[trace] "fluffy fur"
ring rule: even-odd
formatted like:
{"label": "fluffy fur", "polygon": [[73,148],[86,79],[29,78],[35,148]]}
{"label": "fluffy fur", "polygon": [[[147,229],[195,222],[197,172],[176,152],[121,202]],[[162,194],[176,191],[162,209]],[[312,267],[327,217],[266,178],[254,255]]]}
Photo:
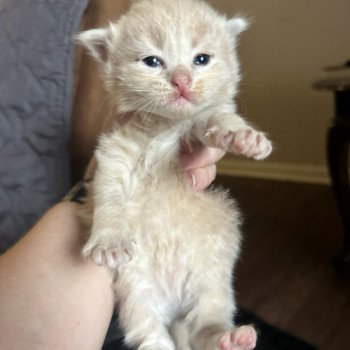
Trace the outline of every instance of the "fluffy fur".
{"label": "fluffy fur", "polygon": [[[203,192],[195,192],[179,167],[179,153],[181,140],[199,140],[208,146],[219,147],[233,153],[261,160],[270,154],[272,147],[264,134],[255,130],[236,114],[234,100],[239,80],[239,67],[235,49],[238,34],[248,26],[243,18],[228,19],[218,14],[204,2],[191,0],[142,0],[134,3],[128,13],[107,28],[90,30],[79,34],[78,40],[100,64],[107,90],[117,112],[113,128],[101,136],[95,154],[97,164],[88,200],[84,208],[84,217],[90,235],[83,249],[84,256],[110,269],[115,278],[114,286],[121,324],[125,332],[125,343],[139,350],[218,350],[253,349],[257,335],[251,326],[234,327],[232,320],[235,308],[232,286],[232,270],[240,248],[239,213],[233,200],[228,198],[224,191],[211,189]],[[201,54],[209,55],[209,63],[201,65],[195,64],[195,58]],[[159,64],[153,68],[145,63],[146,57],[155,57]]]}

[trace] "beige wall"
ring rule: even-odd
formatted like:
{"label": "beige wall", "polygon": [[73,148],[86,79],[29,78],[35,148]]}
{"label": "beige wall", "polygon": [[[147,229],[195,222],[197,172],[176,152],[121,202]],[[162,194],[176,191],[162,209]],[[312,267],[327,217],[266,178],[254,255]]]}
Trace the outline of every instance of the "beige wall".
{"label": "beige wall", "polygon": [[253,18],[251,27],[247,32],[242,34],[239,49],[244,77],[241,85],[240,110],[264,130],[268,132],[278,148],[271,158],[272,162],[292,164],[298,166],[312,166],[321,167],[326,165],[325,150],[325,137],[328,124],[333,114],[333,99],[330,93],[312,91],[311,84],[324,75],[322,68],[329,65],[340,64],[350,58],[350,0],[212,0],[211,3],[217,8],[229,14],[241,13]]}
{"label": "beige wall", "polygon": [[[241,13],[252,18],[251,28],[243,34],[240,42],[239,51],[242,63],[243,78],[239,100],[240,111],[262,129],[268,132],[275,143],[276,149],[270,160],[263,162],[247,162],[243,159],[235,157],[226,159],[220,167],[228,174],[236,173],[245,175],[325,182],[326,177],[325,140],[327,126],[333,114],[333,99],[331,94],[312,90],[311,85],[314,81],[323,76],[322,67],[340,63],[350,58],[350,0],[211,0],[210,2],[218,9],[230,15]],[[106,24],[120,15],[129,6],[129,0],[91,0],[86,16],[84,27],[94,27]],[[76,108],[75,115],[83,115],[92,131],[96,129],[96,110],[90,106],[96,103],[103,94],[102,89],[100,93],[92,92],[86,93],[77,105],[84,108]],[[93,63],[85,57],[84,69],[90,73]],[[79,86],[87,87],[87,74],[83,74],[84,79]],[[78,146],[77,159],[83,159],[81,152]],[[90,80],[96,84],[95,74],[92,73]],[[104,113],[103,109],[99,108],[97,113]],[[93,101],[87,107],[87,101]]]}

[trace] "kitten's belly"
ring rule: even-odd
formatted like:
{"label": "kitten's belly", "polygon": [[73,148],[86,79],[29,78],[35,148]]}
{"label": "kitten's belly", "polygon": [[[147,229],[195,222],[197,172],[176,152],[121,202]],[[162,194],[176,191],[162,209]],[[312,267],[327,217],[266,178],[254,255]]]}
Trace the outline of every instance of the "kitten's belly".
{"label": "kitten's belly", "polygon": [[154,255],[164,258],[189,251],[197,256],[210,245],[210,251],[221,243],[227,244],[227,240],[234,240],[234,236],[238,235],[237,228],[239,218],[238,211],[233,200],[228,198],[223,192],[218,190],[202,192],[197,192],[188,186],[174,182],[168,185],[158,184],[145,189],[139,194],[138,204],[134,211],[131,225],[135,228],[131,230],[135,235],[135,239],[142,244],[153,248]]}
{"label": "kitten's belly", "polygon": [[[190,188],[181,185],[167,190],[162,186],[146,189],[141,196],[138,212],[136,212],[131,226],[135,236],[136,246],[132,261],[120,269],[119,277],[121,285],[120,289],[125,289],[125,283],[131,288],[144,288],[144,293],[153,295],[155,304],[158,304],[160,309],[166,310],[165,315],[171,315],[173,311],[178,313],[181,304],[182,311],[193,302],[194,294],[200,288],[201,280],[205,279],[206,272],[214,266],[223,274],[231,274],[233,262],[238,253],[240,237],[238,226],[238,213],[232,200],[228,200],[221,192],[195,192]],[[137,285],[131,286],[137,281]]]}

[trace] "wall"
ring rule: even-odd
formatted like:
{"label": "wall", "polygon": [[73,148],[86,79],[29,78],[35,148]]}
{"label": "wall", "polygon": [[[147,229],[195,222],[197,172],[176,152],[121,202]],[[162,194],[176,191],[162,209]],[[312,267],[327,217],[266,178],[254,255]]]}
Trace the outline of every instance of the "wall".
{"label": "wall", "polygon": [[[275,151],[269,160],[262,162],[248,161],[244,158],[228,157],[219,164],[219,168],[222,173],[258,177],[317,182],[328,182],[325,151],[326,131],[333,114],[333,98],[331,93],[314,91],[311,86],[314,81],[324,76],[323,67],[341,63],[350,58],[350,0],[209,0],[215,7],[229,15],[241,13],[252,19],[251,29],[242,34],[239,47],[243,76],[238,103],[241,112],[263,130],[268,132],[275,144]],[[94,64],[85,54],[83,60],[84,73],[79,81],[80,92],[75,104],[75,118],[72,124],[85,127],[75,127],[74,139],[83,140],[74,148],[75,164],[81,163],[82,170],[93,149],[96,131],[101,121],[95,116],[105,113],[106,104],[102,102],[105,90],[96,86],[97,82]],[[129,7],[129,0],[91,0],[83,26],[87,28],[103,25],[116,18]],[[95,85],[95,89],[89,89],[90,83]],[[82,89],[87,92],[81,94]]]}
{"label": "wall", "polygon": [[239,48],[242,65],[243,79],[238,103],[241,113],[245,115],[257,125],[269,133],[276,146],[276,150],[269,161],[252,163],[236,157],[227,159],[221,164],[222,172],[246,175],[316,182],[327,182],[325,145],[327,127],[333,114],[333,98],[331,93],[314,91],[311,86],[314,81],[326,75],[322,70],[325,66],[340,64],[350,58],[350,0],[238,0],[232,1],[216,0],[210,2],[217,8],[229,14],[241,13],[253,19],[251,28],[242,35]]}

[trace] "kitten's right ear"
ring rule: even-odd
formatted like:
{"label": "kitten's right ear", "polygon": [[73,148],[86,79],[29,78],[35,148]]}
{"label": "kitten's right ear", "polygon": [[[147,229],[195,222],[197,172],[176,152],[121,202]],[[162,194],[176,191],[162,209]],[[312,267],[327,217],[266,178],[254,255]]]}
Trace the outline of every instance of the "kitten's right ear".
{"label": "kitten's right ear", "polygon": [[107,28],[93,29],[88,30],[82,32],[75,37],[75,41],[87,49],[89,54],[99,62],[103,63],[107,61],[110,48],[112,44],[112,40],[116,30],[112,24]]}

